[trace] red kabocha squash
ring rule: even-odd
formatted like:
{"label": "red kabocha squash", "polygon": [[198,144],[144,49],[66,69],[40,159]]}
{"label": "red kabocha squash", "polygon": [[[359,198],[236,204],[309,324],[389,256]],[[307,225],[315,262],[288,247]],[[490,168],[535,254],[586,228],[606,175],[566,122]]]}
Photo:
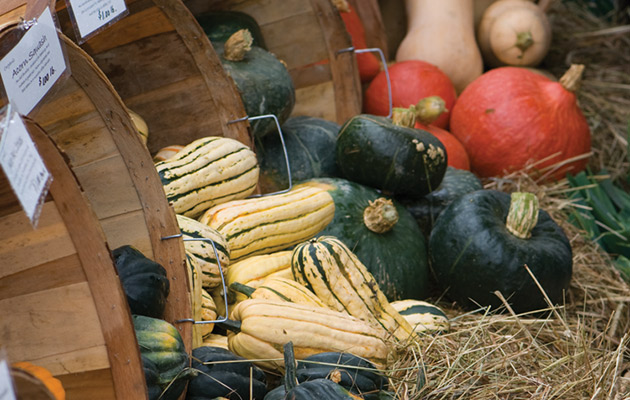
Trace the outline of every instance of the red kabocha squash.
{"label": "red kabocha squash", "polygon": [[[354,7],[345,0],[335,0],[334,3],[338,10],[343,21],[347,31],[351,38],[352,44],[355,49],[363,49],[367,48],[365,29],[363,23]],[[361,83],[369,83],[379,72],[381,67],[381,63],[377,55],[371,52],[356,53],[358,67]]]}
{"label": "red kabocha squash", "polygon": [[470,161],[466,150],[462,143],[453,135],[446,130],[434,125],[433,122],[446,111],[444,100],[438,96],[430,96],[419,101],[414,108],[416,116],[416,121],[415,128],[424,130],[429,132],[439,139],[445,147],[447,155],[447,165],[459,169],[470,171]]}
{"label": "red kabocha squash", "polygon": [[[419,60],[410,60],[394,63],[388,67],[391,84],[393,107],[408,108],[427,96],[439,96],[445,101],[446,111],[433,122],[435,126],[446,129],[449,123],[450,114],[448,110],[452,108],[456,99],[456,91],[449,77],[437,67],[430,63]],[[365,91],[363,113],[384,116],[389,114],[389,103],[387,81],[385,71],[381,71],[370,83]]]}
{"label": "red kabocha squash", "polygon": [[460,140],[468,152],[472,171],[481,177],[498,176],[528,167],[532,175],[540,179],[562,179],[568,172],[575,174],[585,168],[591,148],[591,141],[589,125],[577,102],[575,91],[579,85],[584,65],[573,65],[558,82],[524,68],[512,67],[501,67],[490,70],[471,83],[460,96],[452,110],[449,131]]}

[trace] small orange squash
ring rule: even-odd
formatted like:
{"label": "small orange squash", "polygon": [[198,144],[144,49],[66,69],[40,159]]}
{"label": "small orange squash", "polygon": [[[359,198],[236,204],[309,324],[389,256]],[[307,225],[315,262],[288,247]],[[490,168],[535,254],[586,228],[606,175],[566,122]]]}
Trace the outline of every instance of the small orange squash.
{"label": "small orange squash", "polygon": [[57,400],[65,400],[66,396],[65,391],[59,379],[55,378],[49,370],[43,367],[27,362],[16,362],[11,365],[12,368],[24,371],[28,373],[41,381],[54,397]]}

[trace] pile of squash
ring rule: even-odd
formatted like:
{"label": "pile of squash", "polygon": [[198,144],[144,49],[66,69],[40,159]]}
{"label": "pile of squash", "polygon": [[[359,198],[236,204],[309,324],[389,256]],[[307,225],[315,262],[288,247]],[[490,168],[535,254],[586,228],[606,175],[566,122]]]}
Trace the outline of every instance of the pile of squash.
{"label": "pile of squash", "polygon": [[[187,398],[284,398],[287,393],[310,393],[326,398],[390,398],[387,369],[396,358],[395,349],[421,336],[449,330],[448,315],[426,300],[444,295],[462,309],[499,308],[506,305],[515,312],[532,312],[562,302],[572,275],[572,251],[567,237],[531,193],[506,193],[483,189],[481,179],[500,176],[525,167],[539,180],[556,180],[585,168],[590,148],[590,130],[574,96],[584,66],[572,66],[558,82],[531,68],[540,63],[549,47],[550,31],[544,10],[532,1],[405,0],[409,29],[387,71],[373,71],[374,59],[359,59],[364,86],[364,111],[340,124],[314,117],[290,115],[296,98],[291,79],[281,61],[264,49],[264,39],[251,18],[236,13],[198,17],[205,29],[234,80],[250,115],[274,114],[282,129],[259,121],[252,124],[254,150],[235,140],[214,135],[162,149],[153,159],[167,198],[174,208],[184,238],[194,321],[192,365],[173,329],[155,313],[133,311],[151,398],[177,398],[188,382]],[[168,293],[158,268],[149,283],[158,295],[156,309]],[[345,17],[355,47],[362,44],[360,19]],[[393,104],[389,110],[386,74],[390,79]],[[475,5],[488,3],[475,20]],[[527,34],[517,30],[528,17]],[[340,13],[356,13],[340,4]],[[448,30],[439,22],[449,16]]]}

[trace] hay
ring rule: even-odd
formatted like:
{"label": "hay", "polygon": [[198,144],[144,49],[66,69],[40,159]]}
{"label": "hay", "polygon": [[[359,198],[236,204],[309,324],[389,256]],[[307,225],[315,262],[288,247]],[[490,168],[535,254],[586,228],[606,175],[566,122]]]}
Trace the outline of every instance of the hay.
{"label": "hay", "polygon": [[[570,189],[566,180],[551,184],[538,183],[522,171],[500,179],[492,179],[485,182],[485,188],[506,191],[531,191],[538,195],[540,205],[563,227],[572,244],[574,267],[573,277],[564,305],[543,310],[535,314],[515,315],[505,302],[503,310],[465,312],[442,299],[434,299],[451,319],[451,332],[435,335],[427,335],[411,345],[399,348],[399,354],[391,372],[391,386],[401,399],[630,399],[630,288],[611,265],[611,258],[568,221],[568,216],[574,206],[566,197]],[[594,172],[606,167],[613,178],[624,178],[629,174],[628,149],[628,126],[630,118],[630,26],[614,26],[602,18],[597,18],[576,3],[554,1],[548,11],[553,27],[553,45],[543,68],[560,77],[573,62],[586,65],[583,84],[577,97],[592,129],[593,151],[589,165]]]}

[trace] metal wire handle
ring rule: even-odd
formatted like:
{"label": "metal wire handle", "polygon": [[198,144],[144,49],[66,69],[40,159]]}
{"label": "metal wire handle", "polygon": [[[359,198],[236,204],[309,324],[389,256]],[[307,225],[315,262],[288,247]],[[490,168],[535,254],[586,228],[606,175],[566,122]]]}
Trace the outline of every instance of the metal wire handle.
{"label": "metal wire handle", "polygon": [[[208,238],[183,238],[182,241],[200,241],[207,242],[211,243],[220,273],[224,299],[225,309],[226,316],[220,316],[220,318],[215,320],[211,320],[197,321],[193,318],[180,319],[173,321],[176,323],[191,322],[194,324],[205,324],[218,323],[227,321],[227,315],[229,315],[228,303],[227,294],[227,288],[221,265],[220,258],[215,244],[213,240]],[[161,240],[164,240],[176,238],[183,237],[182,233],[166,236],[161,238]]]}
{"label": "metal wire handle", "polygon": [[338,54],[346,52],[363,53],[371,52],[375,52],[379,54],[383,67],[384,72],[386,77],[387,88],[388,92],[388,96],[389,112],[387,116],[389,118],[391,118],[393,113],[393,102],[392,95],[391,82],[387,64],[383,51],[379,48],[371,48],[357,49],[354,47],[349,47],[337,51]]}
{"label": "metal wire handle", "polygon": [[279,191],[263,194],[254,194],[248,197],[250,198],[254,198],[267,196],[289,192],[292,188],[292,178],[290,164],[287,150],[281,127],[276,115],[272,114],[264,114],[266,115],[252,116],[253,117],[247,116],[234,120],[228,121],[227,124],[230,124],[247,120],[255,120],[267,118],[273,118],[275,122],[282,146],[286,165],[287,168],[288,188]]}

